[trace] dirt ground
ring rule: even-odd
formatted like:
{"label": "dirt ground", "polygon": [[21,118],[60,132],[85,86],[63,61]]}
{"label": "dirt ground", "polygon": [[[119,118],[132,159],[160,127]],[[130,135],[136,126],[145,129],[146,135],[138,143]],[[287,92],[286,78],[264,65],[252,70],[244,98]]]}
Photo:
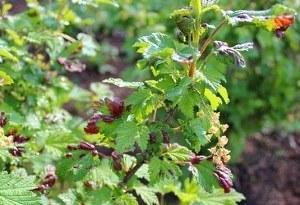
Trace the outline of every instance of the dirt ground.
{"label": "dirt ground", "polygon": [[259,134],[249,139],[246,145],[246,148],[242,156],[241,163],[237,164],[234,170],[236,177],[236,189],[245,194],[247,201],[242,204],[245,205],[300,205],[300,184],[299,180],[300,176],[300,134],[295,134],[285,135],[275,132],[274,133],[264,134]]}

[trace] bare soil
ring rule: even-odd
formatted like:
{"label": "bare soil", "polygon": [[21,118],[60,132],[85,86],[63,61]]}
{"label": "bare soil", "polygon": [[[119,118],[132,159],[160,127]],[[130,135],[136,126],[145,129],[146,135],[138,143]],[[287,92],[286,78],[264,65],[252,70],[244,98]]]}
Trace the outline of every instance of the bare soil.
{"label": "bare soil", "polygon": [[299,134],[284,135],[277,132],[266,134],[258,134],[248,140],[246,147],[241,159],[241,163],[237,164],[234,170],[236,177],[236,188],[246,196],[247,201],[242,204],[253,205],[300,205],[300,138]]}

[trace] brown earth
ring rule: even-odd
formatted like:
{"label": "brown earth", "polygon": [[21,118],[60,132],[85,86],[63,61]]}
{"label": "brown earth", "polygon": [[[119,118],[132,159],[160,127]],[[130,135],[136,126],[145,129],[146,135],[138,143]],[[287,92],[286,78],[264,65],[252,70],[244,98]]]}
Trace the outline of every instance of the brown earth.
{"label": "brown earth", "polygon": [[241,163],[237,164],[234,170],[236,177],[236,186],[237,190],[242,191],[248,200],[242,204],[253,205],[300,205],[300,182],[298,181],[300,177],[300,134],[294,134],[286,135],[274,132],[275,133],[263,134],[258,134],[248,140],[245,150],[241,158]]}

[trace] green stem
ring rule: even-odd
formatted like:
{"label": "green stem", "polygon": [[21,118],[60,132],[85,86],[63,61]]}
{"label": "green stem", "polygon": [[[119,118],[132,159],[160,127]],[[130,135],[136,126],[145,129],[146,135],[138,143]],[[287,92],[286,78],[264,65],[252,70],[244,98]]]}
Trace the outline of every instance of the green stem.
{"label": "green stem", "polygon": [[224,19],[213,32],[207,39],[204,43],[200,50],[200,54],[202,55],[206,50],[209,45],[213,40],[216,35],[220,30],[227,22],[227,21],[228,20]]}

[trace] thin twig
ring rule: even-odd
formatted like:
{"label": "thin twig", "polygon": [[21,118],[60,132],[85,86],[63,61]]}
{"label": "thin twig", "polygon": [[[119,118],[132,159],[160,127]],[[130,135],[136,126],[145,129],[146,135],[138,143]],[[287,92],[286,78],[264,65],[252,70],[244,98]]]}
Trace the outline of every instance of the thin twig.
{"label": "thin twig", "polygon": [[129,172],[126,173],[125,178],[124,176],[122,183],[121,181],[121,185],[126,185],[132,177],[144,163],[144,160],[140,161],[140,162],[136,164],[136,166],[132,168]]}
{"label": "thin twig", "polygon": [[228,20],[224,19],[213,32],[207,39],[204,43],[200,50],[200,54],[202,55],[205,51],[209,45],[211,43],[218,32],[227,22],[227,21]]}

